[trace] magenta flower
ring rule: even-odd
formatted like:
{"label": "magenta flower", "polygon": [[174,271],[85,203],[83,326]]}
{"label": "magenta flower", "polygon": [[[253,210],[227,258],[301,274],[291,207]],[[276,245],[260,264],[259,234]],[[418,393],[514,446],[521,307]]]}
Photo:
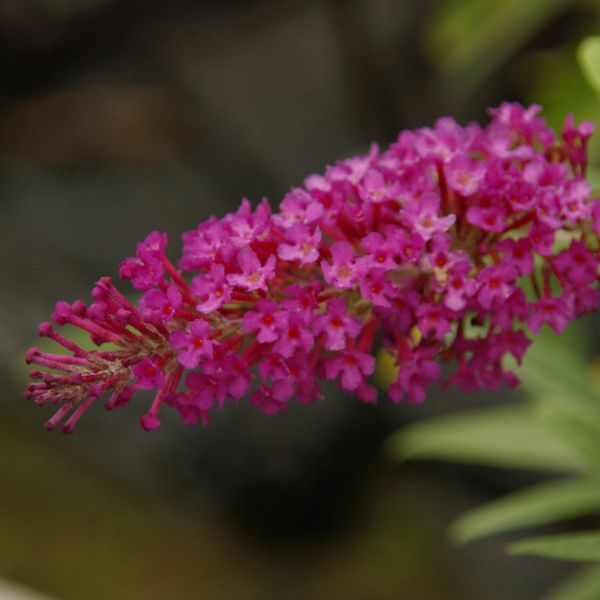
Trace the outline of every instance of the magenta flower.
{"label": "magenta flower", "polygon": [[287,410],[287,401],[286,394],[277,394],[277,388],[273,387],[269,387],[265,385],[261,385],[256,391],[251,394],[249,399],[251,404],[261,409],[264,414],[271,415]]}
{"label": "magenta flower", "polygon": [[147,290],[158,284],[163,280],[164,268],[161,258],[167,244],[167,237],[165,233],[153,232],[146,237],[145,241],[137,244],[137,256],[133,258],[129,258],[122,262],[119,273],[121,278],[131,280],[133,287],[139,290]]}
{"label": "magenta flower", "polygon": [[447,280],[447,284],[444,291],[444,306],[449,309],[456,312],[462,311],[465,307],[469,299],[473,297],[479,288],[480,283],[469,276],[471,268],[469,263],[463,262],[459,262],[451,270]]}
{"label": "magenta flower", "polygon": [[465,196],[470,196],[476,193],[483,181],[486,173],[485,164],[470,158],[463,154],[458,154],[449,161],[445,166],[445,173],[448,184],[453,190]]}
{"label": "magenta flower", "polygon": [[450,316],[445,309],[437,304],[422,304],[417,308],[415,312],[417,319],[417,324],[422,334],[426,336],[432,334],[434,338],[439,341],[443,340],[445,335],[450,332],[451,328],[449,320]]}
{"label": "magenta flower", "polygon": [[577,288],[588,286],[596,280],[598,275],[598,263],[593,253],[587,249],[585,245],[580,241],[574,240],[568,249],[556,255],[553,262],[557,270],[561,273],[563,282],[568,282],[573,286]]}
{"label": "magenta flower", "polygon": [[394,257],[399,253],[396,244],[396,240],[391,239],[387,240],[379,233],[374,232],[367,235],[361,241],[361,245],[367,253],[357,259],[358,272],[365,272],[372,268],[380,268],[389,271],[397,266],[397,262]]}
{"label": "magenta flower", "polygon": [[361,324],[359,320],[348,314],[345,301],[341,297],[328,302],[325,314],[315,316],[312,323],[312,330],[315,335],[325,334],[324,347],[329,350],[342,350],[346,348],[347,344],[347,338],[353,338],[357,337],[361,330]]}
{"label": "magenta flower", "polygon": [[387,201],[396,201],[399,197],[402,189],[398,181],[394,181],[391,183],[387,184],[382,173],[374,169],[369,169],[361,180],[359,180],[359,188],[361,192],[361,197],[375,204]]}
{"label": "magenta flower", "polygon": [[276,225],[289,230],[294,224],[299,223],[307,225],[315,222],[320,219],[324,211],[323,203],[315,200],[311,194],[300,188],[290,191],[284,198],[280,206],[280,213],[273,215],[273,221]]}
{"label": "magenta flower", "polygon": [[356,280],[356,267],[354,263],[354,252],[351,244],[347,242],[340,242],[331,245],[331,253],[333,261],[331,264],[326,261],[322,261],[321,265],[323,272],[323,276],[326,282],[340,288],[345,289],[352,288]]}
{"label": "magenta flower", "polygon": [[528,321],[528,327],[536,333],[540,332],[541,325],[545,323],[549,324],[556,334],[561,333],[572,318],[573,312],[572,302],[567,298],[557,297],[559,298],[545,297],[536,302],[531,316]]}
{"label": "magenta flower", "polygon": [[193,279],[191,285],[191,290],[197,297],[201,298],[201,302],[194,307],[201,313],[208,314],[220,308],[231,301],[231,290],[225,279],[225,270],[223,264],[212,264],[209,273],[198,276]]}
{"label": "magenta flower", "polygon": [[132,369],[132,373],[137,379],[135,382],[135,387],[139,389],[151,389],[160,388],[164,380],[164,375],[162,369],[153,361],[147,358],[145,358]]}
{"label": "magenta flower", "polygon": [[507,238],[497,244],[497,249],[506,256],[517,269],[521,275],[526,276],[531,274],[534,268],[534,264],[531,239],[527,238],[521,238],[516,240],[512,238]]}
{"label": "magenta flower", "polygon": [[374,372],[375,364],[375,359],[371,355],[359,352],[343,352],[325,362],[325,372],[327,379],[334,379],[341,375],[341,384],[344,389],[349,391],[353,391],[364,385],[366,377]]}
{"label": "magenta flower", "polygon": [[165,323],[173,317],[182,303],[182,295],[176,286],[172,285],[167,288],[166,293],[159,289],[152,289],[146,292],[140,301],[140,311],[143,318],[148,321],[159,323]]}
{"label": "magenta flower", "polygon": [[508,299],[513,290],[512,284],[516,278],[517,274],[513,267],[507,264],[503,264],[499,266],[490,266],[483,269],[478,276],[478,281],[480,288],[477,295],[477,299],[480,305],[485,309],[489,309],[492,305],[504,302]]}
{"label": "magenta flower", "polygon": [[496,205],[486,206],[476,205],[470,207],[466,214],[467,221],[471,224],[477,226],[480,230],[498,233],[503,231],[506,225],[506,209],[502,206]]}
{"label": "magenta flower", "polygon": [[535,252],[543,256],[549,256],[552,254],[555,237],[555,231],[548,225],[542,222],[536,222],[531,228],[529,234],[529,239]]}
{"label": "magenta flower", "polygon": [[393,285],[387,278],[388,273],[385,269],[375,268],[359,279],[359,288],[363,297],[369,300],[374,306],[387,307],[391,306],[390,298],[393,298],[396,293]]}
{"label": "magenta flower", "polygon": [[319,246],[321,238],[321,233],[318,228],[312,232],[304,225],[299,223],[292,226],[287,232],[287,243],[281,243],[278,247],[278,256],[285,261],[297,262],[302,266],[312,263],[318,260],[320,256],[319,250]]}
{"label": "magenta flower", "polygon": [[155,397],[139,421],[146,431],[159,427],[161,410],[172,407],[187,424],[208,424],[213,411],[246,398],[268,415],[285,411],[292,400],[307,404],[323,398],[319,381],[330,378],[368,404],[376,402],[378,393],[368,381],[375,367],[375,344],[380,342],[396,361],[399,374],[387,393],[392,401],[423,402],[430,386],[442,377],[441,362],[449,363],[445,385],[455,384],[464,391],[517,385],[519,378],[505,367],[507,354],[521,362],[534,334],[546,324],[557,333],[581,315],[598,309],[600,206],[585,178],[588,141],[594,127],[568,117],[559,139],[541,117],[539,107],[505,103],[490,112],[492,119],[485,127],[472,123],[463,128],[450,117],[439,119],[434,127],[402,132],[387,150],[373,145],[366,154],[337,162],[286,195],[274,213],[265,199],[254,208],[246,199],[235,213],[209,219],[183,235],[181,259],[175,264],[166,256],[167,235],[155,231],[136,247],[136,256],[122,262],[119,274],[144,294],[138,302],[131,301],[105,276],[94,285],[92,304],[57,302],[52,317],[56,325],[71,325],[88,335],[95,349],[87,350],[44,322],[38,332],[63,348],[56,354],[32,347],[25,358],[34,368],[25,395],[39,404],[56,406],[45,427],[71,432],[83,414],[103,397],[110,410],[133,402],[137,389],[155,389]]}
{"label": "magenta flower", "polygon": [[314,336],[308,328],[306,321],[298,314],[289,314],[284,326],[280,329],[278,338],[272,350],[284,357],[289,358],[296,353],[307,355],[314,344]]}
{"label": "magenta flower", "polygon": [[267,282],[275,277],[275,271],[276,257],[271,254],[264,265],[262,265],[254,251],[249,248],[244,248],[239,253],[237,257],[237,262],[242,271],[242,274],[231,274],[226,276],[227,281],[232,285],[248,291],[262,290],[267,291]]}
{"label": "magenta flower", "polygon": [[401,402],[405,395],[410,403],[421,403],[425,399],[427,388],[441,376],[441,369],[439,365],[431,359],[433,353],[427,350],[417,351],[407,360],[401,364],[399,370],[397,378],[390,388],[388,392],[393,402]]}
{"label": "magenta flower", "polygon": [[243,320],[243,330],[247,333],[257,332],[257,341],[260,343],[267,343],[272,342],[278,339],[280,330],[285,328],[288,320],[288,314],[284,311],[278,311],[278,305],[274,302],[262,299],[257,302],[258,311],[252,311],[245,313]]}
{"label": "magenta flower", "polygon": [[212,332],[212,328],[206,320],[202,319],[197,319],[189,323],[188,331],[176,330],[171,333],[169,340],[172,348],[182,350],[177,357],[180,364],[189,369],[196,368],[202,360],[211,360],[213,357],[213,347],[215,343],[211,338]]}
{"label": "magenta flower", "polygon": [[421,196],[420,201],[408,203],[404,205],[401,211],[401,215],[409,228],[414,230],[421,236],[424,241],[430,240],[436,232],[443,232],[450,228],[455,221],[456,217],[455,215],[440,216],[440,196],[436,193],[426,193]]}

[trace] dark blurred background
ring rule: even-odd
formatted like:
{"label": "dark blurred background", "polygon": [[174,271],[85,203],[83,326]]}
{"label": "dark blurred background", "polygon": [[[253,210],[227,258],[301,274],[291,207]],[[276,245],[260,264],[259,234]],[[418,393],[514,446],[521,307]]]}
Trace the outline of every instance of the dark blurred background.
{"label": "dark blurred background", "polygon": [[244,195],[256,204],[265,195],[275,207],[288,189],[336,160],[394,140],[399,130],[430,124],[447,113],[462,121],[485,119],[485,109],[506,100],[543,103],[552,125],[559,126],[566,111],[580,119],[598,117],[598,103],[577,68],[574,49],[583,37],[598,30],[600,9],[594,0],[303,0],[223,0],[0,0],[0,256],[1,382],[0,427],[0,576],[60,599],[309,599],[524,600],[534,598],[564,572],[565,566],[504,556],[498,539],[456,551],[447,544],[444,529],[462,509],[521,484],[521,479],[489,471],[430,464],[395,466],[379,451],[383,439],[399,426],[414,419],[475,404],[506,399],[508,394],[464,398],[454,393],[434,393],[423,407],[392,406],[383,396],[377,409],[328,388],[327,401],[268,418],[244,404],[226,408],[208,428],[187,428],[169,414],[158,431],[144,434],[137,422],[147,399],[110,416],[99,407],[90,411],[71,438],[45,433],[41,424],[50,414],[21,399],[26,372],[21,363],[25,348],[35,342],[36,323],[47,319],[56,300],[88,299],[92,283],[104,274],[116,277],[119,260],[134,253],[135,244],[154,228],[169,232],[171,257],[176,260],[180,235],[211,215],[234,210]]}

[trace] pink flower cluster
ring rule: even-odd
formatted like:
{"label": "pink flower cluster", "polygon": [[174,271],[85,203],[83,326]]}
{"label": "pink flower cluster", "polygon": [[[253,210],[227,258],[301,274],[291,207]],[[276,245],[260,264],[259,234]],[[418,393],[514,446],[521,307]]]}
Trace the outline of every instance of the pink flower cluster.
{"label": "pink flower cluster", "polygon": [[400,370],[388,393],[393,401],[422,402],[430,385],[441,377],[440,360],[456,365],[447,381],[466,391],[517,384],[517,376],[505,368],[504,358],[510,354],[520,363],[530,342],[527,330],[537,333],[545,323],[558,333],[573,319],[598,307],[600,203],[591,197],[591,187],[585,180],[587,145],[593,125],[568,118],[559,139],[538,115],[539,107],[506,103],[490,111],[492,121],[484,128],[472,123],[463,128],[450,118],[439,119],[434,127],[405,132],[383,153],[374,145],[368,154],[341,161],[287,194],[274,214],[266,200],[253,209],[246,199],[236,213],[208,220],[183,236],[183,256],[176,267],[166,256],[167,235],[155,231],[138,245],[136,256],[121,263],[120,276],[144,294],[136,305],[119,292],[108,277],[99,280],[93,290],[93,304],[58,302],[52,318],[57,325],[69,324],[88,332],[97,349],[87,350],[64,337],[49,323],[41,324],[39,332],[69,351],[53,354],[32,347],[26,360],[38,366],[24,395],[39,403],[59,406],[46,425],[51,429],[63,420],[62,430],[69,432],[94,401],[107,394],[107,409],[125,405],[137,389],[155,390],[155,399],[141,421],[146,430],[157,428],[162,404],[175,408],[187,424],[207,423],[212,409],[244,397],[268,414],[284,411],[292,398],[307,404],[321,398],[319,379],[334,380],[368,404],[376,401],[376,390],[367,380],[375,369],[374,346],[381,343],[395,358]]}

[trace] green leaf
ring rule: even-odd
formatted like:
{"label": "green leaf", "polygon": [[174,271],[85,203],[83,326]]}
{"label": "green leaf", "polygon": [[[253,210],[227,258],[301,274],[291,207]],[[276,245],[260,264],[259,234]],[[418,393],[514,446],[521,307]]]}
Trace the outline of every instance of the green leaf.
{"label": "green leaf", "polygon": [[579,46],[577,50],[577,58],[581,68],[589,84],[598,96],[600,96],[600,36],[591,36],[584,39]]}
{"label": "green leaf", "polygon": [[549,523],[562,519],[572,518],[595,511],[600,511],[600,479],[571,480],[548,483],[514,493],[467,512],[454,522],[450,530],[452,538],[458,543],[465,543],[484,536],[516,529]]}
{"label": "green leaf", "polygon": [[538,412],[540,421],[548,427],[570,447],[586,460],[594,470],[600,471],[600,434],[595,423],[589,422],[566,415],[553,407],[538,403]]}
{"label": "green leaf", "polygon": [[525,539],[510,545],[508,549],[509,553],[515,555],[530,555],[548,558],[572,561],[600,561],[600,532],[587,532],[572,534],[562,534]]}
{"label": "green leaf", "polygon": [[535,419],[530,408],[525,406],[506,406],[466,411],[460,414],[426,420],[408,427],[393,435],[386,444],[386,448],[391,455],[401,460],[414,459],[437,459],[470,464],[479,464],[497,467],[563,472],[568,471],[585,471],[588,465],[577,452],[564,443],[558,436]]}
{"label": "green leaf", "polygon": [[600,398],[596,385],[592,379],[591,368],[585,360],[568,347],[549,337],[545,337],[532,345],[527,354],[523,366],[519,372],[523,388],[542,403],[550,406],[566,415],[576,419],[590,427],[595,427],[600,435]]}
{"label": "green leaf", "polygon": [[600,596],[600,567],[594,566],[585,568],[575,575],[570,577],[547,595],[545,595],[543,600],[597,600]]}
{"label": "green leaf", "polygon": [[574,0],[504,0],[500,2],[493,0],[452,0],[438,5],[432,15],[426,31],[426,48],[441,73],[452,74],[461,73],[461,84],[472,90],[518,49],[569,5]]}

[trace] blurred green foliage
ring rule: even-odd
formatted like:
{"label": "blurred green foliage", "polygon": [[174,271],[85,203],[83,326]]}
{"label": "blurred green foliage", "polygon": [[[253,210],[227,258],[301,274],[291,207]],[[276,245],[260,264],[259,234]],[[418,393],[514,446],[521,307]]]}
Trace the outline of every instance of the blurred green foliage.
{"label": "blurred green foliage", "polygon": [[[592,513],[600,513],[600,390],[597,373],[588,362],[575,353],[584,345],[583,329],[575,327],[570,331],[570,340],[557,341],[547,334],[536,341],[529,352],[520,371],[526,399],[518,404],[484,408],[421,421],[392,436],[387,447],[392,456],[402,460],[413,459],[433,459],[497,467],[561,473],[567,476],[513,493],[467,512],[452,524],[450,535],[455,542],[461,544],[489,535],[547,524]],[[560,534],[523,540],[508,547],[511,553],[572,560],[600,561],[600,532],[580,534]],[[586,596],[580,591],[568,597],[564,587],[559,596],[549,595],[547,599],[566,598],[597,598],[600,587],[600,570],[596,569],[597,581],[586,571],[583,576],[593,593]]]}

